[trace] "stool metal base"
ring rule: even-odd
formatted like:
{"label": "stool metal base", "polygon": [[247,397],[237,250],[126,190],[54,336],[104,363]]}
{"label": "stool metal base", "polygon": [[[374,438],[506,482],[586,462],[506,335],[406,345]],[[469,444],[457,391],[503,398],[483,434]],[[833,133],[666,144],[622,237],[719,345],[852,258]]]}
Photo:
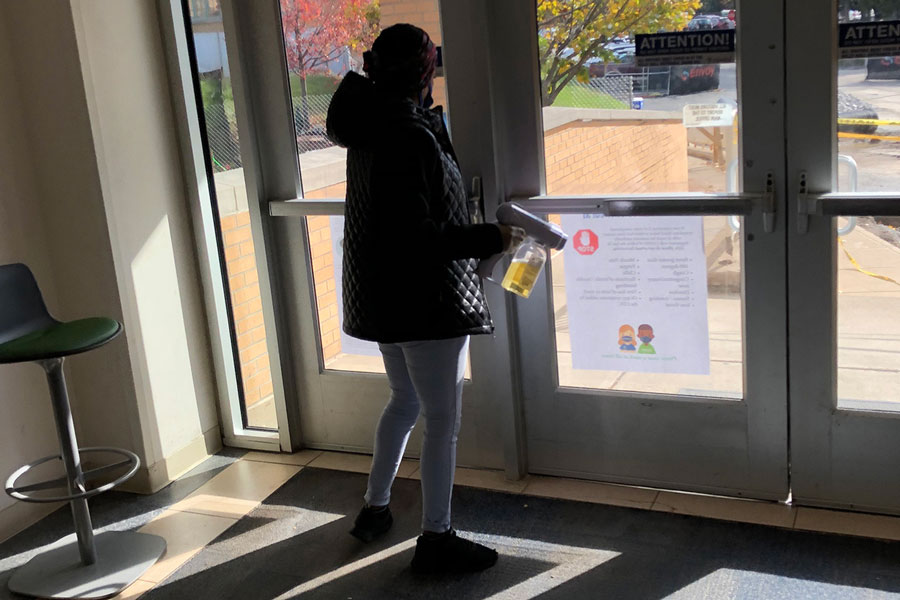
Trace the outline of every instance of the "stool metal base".
{"label": "stool metal base", "polygon": [[114,596],[133,583],[157,561],[166,549],[166,541],[158,536],[134,532],[103,532],[94,537],[97,558],[96,563],[86,566],[82,563],[77,540],[72,536],[67,536],[60,545],[42,553],[14,572],[8,584],[10,591],[27,596],[52,599],[102,599]]}

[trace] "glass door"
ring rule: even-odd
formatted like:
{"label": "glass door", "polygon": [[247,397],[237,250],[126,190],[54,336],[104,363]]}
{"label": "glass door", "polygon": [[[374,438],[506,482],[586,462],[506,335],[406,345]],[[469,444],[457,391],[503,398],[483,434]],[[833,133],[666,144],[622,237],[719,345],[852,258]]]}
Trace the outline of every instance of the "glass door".
{"label": "glass door", "polygon": [[797,503],[854,508],[885,512],[900,512],[900,484],[894,476],[900,454],[900,406],[897,392],[900,381],[900,283],[900,180],[897,168],[900,145],[900,1],[879,2],[851,2],[842,0],[803,7],[786,4],[789,34],[787,52],[788,161],[791,209],[789,239],[791,442],[792,488]]}
{"label": "glass door", "polygon": [[713,14],[701,13],[694,2],[657,3],[659,11],[625,3],[613,14],[606,2],[507,1],[491,3],[491,22],[498,44],[493,50],[494,105],[501,185],[508,198],[561,224],[571,237],[565,251],[554,255],[531,298],[514,300],[521,371],[520,404],[529,472],[761,498],[785,499],[788,495],[786,340],[784,131],[782,7],[778,0],[729,5]]}
{"label": "glass door", "polygon": [[[497,332],[473,339],[460,445],[460,464],[504,469],[511,479],[532,472],[731,495],[890,512],[900,512],[900,484],[891,477],[900,455],[900,318],[900,182],[895,165],[900,149],[900,1],[821,0],[816,6],[772,0],[743,3],[683,0],[615,4],[599,0],[382,0],[378,1],[220,0],[233,113],[224,112],[236,129],[262,307],[281,448],[312,447],[368,451],[389,389],[374,348],[341,332],[340,270],[345,158],[322,134],[322,117],[338,77],[359,65],[358,52],[380,28],[402,20],[422,25],[443,48],[445,68],[434,95],[448,106],[450,129],[464,174],[489,221],[501,203],[512,201],[561,225],[571,236],[566,250],[552,255],[530,299],[517,298],[486,284]],[[316,18],[330,25],[321,40],[316,35]],[[351,15],[352,36],[335,24]]]}
{"label": "glass door", "polygon": [[[224,25],[237,42],[232,63],[232,82],[249,194],[259,211],[271,274],[279,353],[285,365],[285,393],[290,409],[287,418],[299,446],[370,453],[376,424],[390,393],[377,344],[348,337],[342,330],[341,264],[347,151],[331,143],[325,134],[325,118],[331,96],[345,73],[362,70],[362,54],[384,27],[405,21],[422,27],[444,51],[433,95],[446,108],[451,131],[490,131],[490,115],[482,110],[489,95],[483,71],[468,69],[471,52],[487,54],[477,23],[483,7],[478,3],[394,0],[223,0]],[[507,343],[503,297],[498,289],[492,311],[499,328],[497,336],[479,336],[472,340],[459,445],[459,464],[502,469],[516,464],[517,449],[502,432],[511,419],[511,351]],[[491,151],[482,138],[453,135],[466,181],[481,177],[490,190]],[[417,456],[421,442],[420,426],[409,440],[408,454]]]}
{"label": "glass door", "polygon": [[[501,202],[514,201],[561,224],[572,236],[566,251],[553,256],[530,299],[517,299],[491,283],[485,286],[497,332],[473,339],[459,450],[461,464],[505,469],[510,478],[533,472],[772,499],[788,497],[786,215],[783,8],[780,0],[767,0],[706,14],[692,1],[623,5],[613,14],[607,2],[556,2],[528,0],[379,1],[378,26],[400,21],[420,22],[442,44],[449,123],[464,177],[473,182],[489,220]],[[328,90],[302,67],[296,45],[311,38],[309,25],[297,26],[294,11],[311,4],[284,0],[222,0],[225,34],[232,40],[231,80],[251,215],[258,214],[265,280],[270,284],[273,327],[293,445],[367,451],[389,390],[373,348],[341,335],[339,285],[343,172],[342,151],[329,145],[320,128]],[[354,66],[354,46],[348,40],[329,56],[336,76]],[[350,3],[365,15],[366,2]]]}

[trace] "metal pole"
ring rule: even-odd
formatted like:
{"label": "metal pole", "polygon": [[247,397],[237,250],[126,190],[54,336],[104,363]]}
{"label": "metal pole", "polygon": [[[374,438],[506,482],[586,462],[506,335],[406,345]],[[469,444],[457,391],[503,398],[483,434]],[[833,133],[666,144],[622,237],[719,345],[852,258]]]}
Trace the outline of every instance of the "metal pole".
{"label": "metal pole", "polygon": [[[63,358],[58,358],[39,362],[46,372],[51,394],[51,401],[60,444],[60,450],[68,481],[69,492],[73,494],[85,492],[85,488],[72,415],[63,372]],[[84,565],[93,565],[97,560],[91,519],[86,498],[70,500],[81,559]]]}

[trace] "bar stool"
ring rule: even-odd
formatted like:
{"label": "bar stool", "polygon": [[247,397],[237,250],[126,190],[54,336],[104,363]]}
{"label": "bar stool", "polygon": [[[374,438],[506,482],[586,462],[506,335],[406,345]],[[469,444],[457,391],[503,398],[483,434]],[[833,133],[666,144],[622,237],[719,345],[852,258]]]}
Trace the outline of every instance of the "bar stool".
{"label": "bar stool", "polygon": [[[113,488],[132,477],[140,466],[139,457],[128,450],[104,447],[78,448],[63,370],[63,358],[100,347],[118,336],[122,329],[121,323],[107,318],[90,318],[61,323],[50,316],[32,272],[23,264],[0,265],[0,364],[36,362],[45,370],[50,389],[50,394],[61,453],[45,457],[19,468],[7,479],[5,487],[7,494],[21,501],[45,503],[69,502],[75,525],[75,539],[69,541],[65,538],[18,569],[9,580],[8,587],[13,592],[33,597],[60,599],[99,599],[114,596],[139,578],[165,551],[165,540],[157,536],[133,532],[106,532],[94,535],[87,499]],[[18,480],[33,467],[56,460],[61,460],[65,470],[64,477],[27,485],[17,485]],[[122,457],[121,461],[87,470],[82,470],[81,455],[87,453],[115,454]],[[126,471],[112,481],[97,483],[120,470]],[[38,494],[53,489],[66,489],[68,493]]]}

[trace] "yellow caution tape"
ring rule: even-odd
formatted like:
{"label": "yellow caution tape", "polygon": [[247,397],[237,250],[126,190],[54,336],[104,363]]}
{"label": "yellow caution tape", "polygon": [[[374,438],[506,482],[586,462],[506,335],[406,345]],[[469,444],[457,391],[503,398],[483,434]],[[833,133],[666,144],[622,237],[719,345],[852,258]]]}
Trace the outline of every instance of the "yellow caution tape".
{"label": "yellow caution tape", "polygon": [[877,274],[866,270],[862,268],[855,258],[852,257],[848,251],[842,238],[838,236],[838,241],[844,253],[854,267],[860,272],[868,276],[889,282],[900,286],[900,282],[899,282],[892,278],[887,276]]}
{"label": "yellow caution tape", "polygon": [[837,123],[841,125],[900,125],[900,121],[894,120],[863,119],[845,118],[838,118]]}
{"label": "yellow caution tape", "polygon": [[838,135],[839,138],[864,139],[870,139],[890,141],[900,141],[900,136],[885,136],[870,134],[859,134],[855,133],[839,132]]}

